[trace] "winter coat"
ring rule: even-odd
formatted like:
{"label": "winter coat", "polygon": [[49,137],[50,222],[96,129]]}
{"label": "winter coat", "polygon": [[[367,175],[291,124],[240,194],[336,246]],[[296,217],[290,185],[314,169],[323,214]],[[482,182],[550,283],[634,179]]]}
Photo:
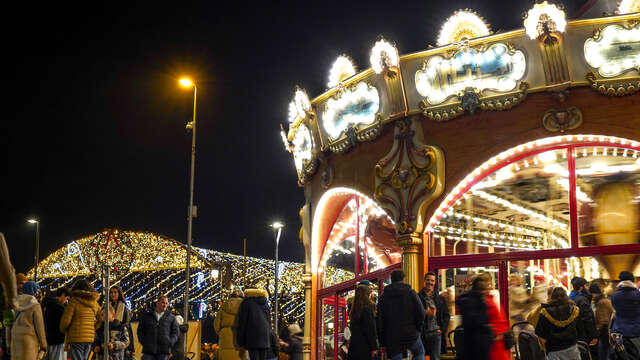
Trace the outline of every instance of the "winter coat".
{"label": "winter coat", "polygon": [[596,332],[600,338],[608,338],[608,328],[611,317],[613,312],[613,308],[610,299],[606,298],[602,295],[600,295],[594,299],[595,309],[595,320]]}
{"label": "winter coat", "polygon": [[10,339],[6,339],[10,344],[12,360],[36,360],[39,350],[46,351],[47,347],[46,335],[41,307],[36,298],[32,295],[22,294],[17,297],[16,301],[17,305],[15,309],[15,320],[10,332]]}
{"label": "winter coat", "polygon": [[278,341],[276,335],[272,331],[270,338],[270,346],[267,350],[265,358],[266,359],[278,358],[280,349]]}
{"label": "winter coat", "polygon": [[291,336],[288,340],[288,346],[283,348],[284,352],[289,355],[289,360],[303,360],[302,353],[302,342],[300,336]]}
{"label": "winter coat", "polygon": [[93,291],[73,290],[71,293],[71,298],[66,306],[60,321],[60,331],[67,333],[67,343],[93,343],[96,329],[100,324],[103,318],[100,307],[97,302],[99,294]]}
{"label": "winter coat", "polygon": [[488,308],[483,295],[472,292],[466,292],[461,295],[456,302],[462,316],[463,335],[462,360],[488,360],[490,349],[496,335],[489,324]]}
{"label": "winter coat", "polygon": [[395,355],[405,350],[409,347],[414,344],[420,335],[424,318],[425,311],[419,298],[415,291],[408,284],[401,282],[394,282],[384,288],[383,293],[378,302],[378,316],[377,323],[378,337],[381,347],[385,347],[389,356]]}
{"label": "winter coat", "polygon": [[571,299],[573,300],[580,310],[580,320],[578,328],[578,340],[588,343],[596,337],[596,330],[594,313],[591,308],[591,296],[587,291],[576,293],[572,293]]}
{"label": "winter coat", "polygon": [[[488,323],[495,335],[499,335],[504,333],[510,329],[508,320],[505,313],[499,307],[492,295],[485,296],[485,302],[487,305]],[[494,341],[491,346],[489,353],[489,359],[494,360],[511,360],[510,351],[506,349],[504,340]]]}
{"label": "winter coat", "polygon": [[170,311],[166,310],[162,315],[158,321],[155,315],[155,309],[142,314],[140,317],[137,332],[138,340],[142,347],[142,353],[152,355],[167,355],[171,353],[171,349],[178,339],[179,335],[179,328],[175,317]]}
{"label": "winter coat", "polygon": [[219,337],[219,345],[218,356],[220,360],[233,360],[246,359],[248,355],[247,351],[236,343],[237,324],[237,314],[243,299],[240,297],[230,297],[223,305],[216,315],[213,326],[215,331]]}
{"label": "winter coat", "polygon": [[65,334],[60,331],[60,321],[65,309],[64,305],[61,304],[55,296],[46,296],[42,304],[47,341],[49,346],[63,344],[65,341]]}
{"label": "winter coat", "polygon": [[[109,323],[109,342],[113,343],[114,347],[109,352],[109,358],[113,360],[124,360],[124,353],[130,342],[129,333],[126,325],[121,323],[117,320]],[[100,351],[96,355],[98,360],[102,360],[103,358],[104,332],[103,326],[100,326],[96,331],[96,336],[94,344],[94,347],[100,347]]]}
{"label": "winter coat", "polygon": [[348,358],[355,360],[371,358],[371,351],[375,350],[378,348],[376,336],[376,326],[372,308],[364,307],[358,319],[351,318],[350,326],[351,336],[348,351]]}
{"label": "winter coat", "polygon": [[[441,353],[446,353],[446,336],[450,322],[450,315],[449,308],[444,297],[442,295],[435,293],[437,291],[434,289],[435,296],[433,297],[436,307],[436,313],[435,317],[442,334],[441,339]],[[421,300],[423,306],[426,310],[427,296],[425,288],[422,288],[418,294]],[[427,319],[425,315],[425,324]],[[425,326],[423,324],[423,331]]]}
{"label": "winter coat", "polygon": [[535,332],[538,337],[545,341],[545,346],[547,353],[563,350],[576,345],[578,338],[578,334],[579,322],[581,321],[580,314],[580,310],[576,305],[570,303],[551,304],[542,304],[537,324],[535,328]]}
{"label": "winter coat", "polygon": [[248,289],[245,293],[245,299],[241,304],[238,312],[237,343],[249,350],[268,349],[270,345],[271,328],[269,318],[269,308],[267,304],[267,291],[260,289]]}
{"label": "winter coat", "polygon": [[622,334],[626,337],[640,337],[640,293],[633,283],[630,281],[623,281],[618,284],[618,288],[611,296],[611,303],[616,312],[613,330]]}
{"label": "winter coat", "polygon": [[176,315],[176,319],[179,329],[179,335],[177,340],[173,346],[172,351],[172,360],[185,360],[185,341],[187,336],[188,330],[188,323],[184,323],[184,318],[180,315]]}

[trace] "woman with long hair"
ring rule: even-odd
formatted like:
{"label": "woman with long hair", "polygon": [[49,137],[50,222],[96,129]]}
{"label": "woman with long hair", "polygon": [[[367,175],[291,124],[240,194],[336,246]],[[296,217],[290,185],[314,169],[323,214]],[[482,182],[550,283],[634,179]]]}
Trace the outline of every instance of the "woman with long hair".
{"label": "woman with long hair", "polygon": [[375,309],[375,305],[371,299],[371,290],[369,286],[365,285],[359,285],[356,289],[352,307],[349,314],[350,318],[350,324],[351,336],[348,353],[348,359],[358,360],[363,359],[371,359],[376,355],[378,347],[376,338]]}
{"label": "woman with long hair", "polygon": [[580,353],[577,345],[578,329],[580,325],[579,318],[580,311],[573,301],[570,300],[564,288],[560,287],[556,287],[551,292],[550,299],[547,304],[542,304],[537,324],[535,330],[536,335],[545,342],[545,346],[548,360],[580,360]]}
{"label": "woman with long hair", "polygon": [[110,308],[112,308],[114,312],[116,320],[123,324],[128,324],[130,320],[129,312],[126,307],[124,295],[122,289],[118,286],[111,286],[109,293],[109,302]]}

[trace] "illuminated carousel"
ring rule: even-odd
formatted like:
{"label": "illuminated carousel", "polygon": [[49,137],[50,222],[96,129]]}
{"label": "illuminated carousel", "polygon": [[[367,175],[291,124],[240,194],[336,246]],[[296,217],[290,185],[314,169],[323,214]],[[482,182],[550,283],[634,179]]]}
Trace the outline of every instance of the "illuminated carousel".
{"label": "illuminated carousel", "polygon": [[[282,126],[283,145],[291,154],[307,201],[300,211],[306,259],[304,280],[307,300],[304,343],[307,356],[314,359],[337,359],[348,317],[346,304],[359,280],[372,281],[380,293],[392,269],[404,268],[407,282],[418,291],[422,286],[422,277],[428,270],[437,272],[439,289],[453,302],[473,274],[487,271],[493,278],[501,304],[508,310],[508,276],[520,276],[528,288],[555,285],[567,286],[573,276],[610,281],[623,269],[640,274],[640,73],[640,1],[623,1],[615,11],[603,17],[567,20],[561,7],[547,2],[536,3],[525,15],[522,29],[494,34],[479,15],[470,10],[457,11],[444,23],[434,48],[400,56],[395,45],[381,37],[372,47],[370,68],[359,72],[348,56],[340,56],[330,70],[327,91],[310,100],[304,88],[296,87],[289,109],[288,127]],[[329,274],[337,269],[345,271],[348,279],[338,283]]]}

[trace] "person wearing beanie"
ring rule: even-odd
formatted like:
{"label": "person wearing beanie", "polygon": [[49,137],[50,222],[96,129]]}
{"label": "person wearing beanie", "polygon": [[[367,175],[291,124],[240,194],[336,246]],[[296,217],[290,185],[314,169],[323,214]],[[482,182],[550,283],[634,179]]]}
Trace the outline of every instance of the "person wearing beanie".
{"label": "person wearing beanie", "polygon": [[22,287],[22,294],[17,297],[15,312],[15,320],[11,329],[9,340],[12,360],[38,360],[46,353],[47,347],[46,335],[41,307],[34,295],[38,292],[38,285],[32,281],[26,281]]}
{"label": "person wearing beanie", "polygon": [[579,349],[580,347],[583,358],[588,354],[588,345],[596,336],[596,330],[594,313],[591,308],[591,304],[592,300],[591,295],[588,290],[589,286],[588,282],[583,277],[574,277],[571,281],[573,289],[569,298],[573,300],[580,310],[578,332]]}
{"label": "person wearing beanie", "polygon": [[613,332],[621,333],[624,337],[631,338],[640,337],[640,293],[634,283],[634,274],[628,271],[624,271],[619,274],[619,283],[617,289],[611,296],[611,303],[616,313],[613,325]]}
{"label": "person wearing beanie", "polygon": [[595,324],[598,341],[597,347],[598,353],[598,359],[607,359],[610,348],[608,339],[609,335],[608,330],[608,326],[613,312],[613,308],[610,299],[605,297],[599,284],[593,281],[589,288],[592,298],[593,304],[595,308]]}
{"label": "person wearing beanie", "polygon": [[22,288],[24,284],[28,281],[28,279],[25,274],[21,273],[17,273],[15,277],[16,277],[16,285],[18,294],[22,294]]}

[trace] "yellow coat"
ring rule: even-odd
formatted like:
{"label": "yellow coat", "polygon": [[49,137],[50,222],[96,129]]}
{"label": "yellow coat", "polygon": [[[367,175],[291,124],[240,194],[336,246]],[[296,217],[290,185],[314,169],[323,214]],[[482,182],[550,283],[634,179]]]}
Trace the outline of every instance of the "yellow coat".
{"label": "yellow coat", "polygon": [[236,322],[236,317],[243,299],[239,297],[230,297],[224,304],[221,309],[216,315],[214,322],[214,328],[219,337],[219,343],[218,358],[221,360],[233,360],[246,359],[248,354],[245,349],[237,345],[236,340],[236,331],[237,327]]}
{"label": "yellow coat", "polygon": [[96,330],[103,318],[100,307],[97,302],[99,294],[91,291],[73,290],[71,293],[71,297],[65,309],[60,321],[60,331],[66,333],[67,338],[66,343],[93,343]]}

